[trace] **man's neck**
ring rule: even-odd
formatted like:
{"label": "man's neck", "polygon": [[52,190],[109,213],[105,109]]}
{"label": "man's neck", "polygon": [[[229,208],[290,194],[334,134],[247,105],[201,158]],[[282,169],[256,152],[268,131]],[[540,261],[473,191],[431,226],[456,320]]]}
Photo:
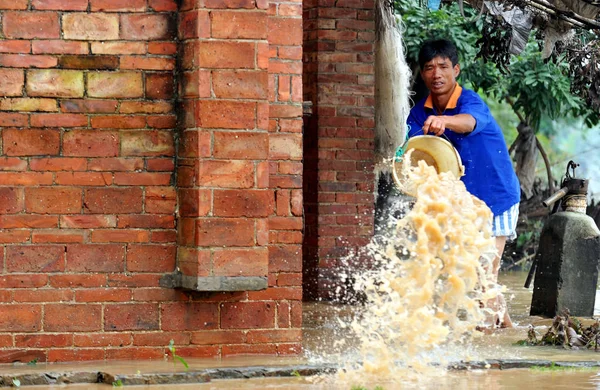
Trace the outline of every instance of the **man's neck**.
{"label": "man's neck", "polygon": [[432,103],[437,112],[442,113],[444,112],[449,102],[451,97],[456,89],[457,83],[455,83],[454,87],[448,93],[441,95],[431,95],[432,99]]}

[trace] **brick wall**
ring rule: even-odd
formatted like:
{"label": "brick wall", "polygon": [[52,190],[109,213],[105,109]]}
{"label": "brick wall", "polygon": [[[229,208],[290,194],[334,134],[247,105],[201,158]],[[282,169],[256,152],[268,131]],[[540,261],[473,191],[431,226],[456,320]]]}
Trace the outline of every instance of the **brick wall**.
{"label": "brick wall", "polygon": [[[162,358],[171,338],[182,356],[225,356],[243,353],[291,354],[299,352],[301,316],[301,160],[300,3],[239,0],[184,1],[179,5],[173,0],[0,0],[0,140],[0,362]],[[177,269],[191,277],[263,276],[270,287],[261,291],[194,293],[162,287],[160,280]]]}
{"label": "brick wall", "polygon": [[334,298],[340,281],[341,258],[367,243],[373,234],[373,193],[374,64],[374,43],[373,0],[309,0],[304,2],[304,99],[313,102],[313,115],[305,119],[305,137],[304,153],[306,161],[304,170],[305,210],[306,228],[304,242],[304,292],[307,297],[329,299]]}

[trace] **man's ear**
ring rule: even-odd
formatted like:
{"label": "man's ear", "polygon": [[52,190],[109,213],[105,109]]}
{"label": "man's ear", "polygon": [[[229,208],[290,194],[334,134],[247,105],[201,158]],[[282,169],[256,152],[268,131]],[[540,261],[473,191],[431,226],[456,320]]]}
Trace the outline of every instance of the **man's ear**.
{"label": "man's ear", "polygon": [[453,67],[455,78],[457,78],[459,76],[460,72],[460,66],[458,63]]}

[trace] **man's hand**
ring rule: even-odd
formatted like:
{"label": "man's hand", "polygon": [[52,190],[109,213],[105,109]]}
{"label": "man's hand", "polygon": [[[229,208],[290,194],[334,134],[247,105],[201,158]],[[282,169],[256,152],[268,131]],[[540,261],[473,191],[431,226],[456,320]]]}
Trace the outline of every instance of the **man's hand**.
{"label": "man's hand", "polygon": [[441,136],[446,129],[446,122],[444,116],[439,116],[431,115],[425,120],[423,127],[423,133],[426,134],[431,133],[432,135]]}

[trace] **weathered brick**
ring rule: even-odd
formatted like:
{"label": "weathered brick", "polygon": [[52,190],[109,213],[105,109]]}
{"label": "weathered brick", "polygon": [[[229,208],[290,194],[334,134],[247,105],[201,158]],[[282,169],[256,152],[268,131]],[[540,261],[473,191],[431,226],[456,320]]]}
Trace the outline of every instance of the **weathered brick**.
{"label": "weathered brick", "polygon": [[175,216],[170,215],[138,214],[140,215],[131,214],[129,215],[120,215],[117,226],[120,228],[137,228],[160,229],[175,229]]}
{"label": "weathered brick", "polygon": [[175,148],[173,136],[173,133],[169,131],[128,131],[121,134],[121,152],[123,156],[173,156]]}
{"label": "weathered brick", "polygon": [[43,185],[48,185],[52,184],[52,174],[49,172],[22,172],[18,173],[12,172],[0,172],[0,185],[20,186]]}
{"label": "weathered brick", "polygon": [[129,40],[168,40],[174,38],[174,20],[167,14],[120,14],[121,30],[121,38]]}
{"label": "weathered brick", "polygon": [[0,232],[0,243],[4,244],[11,243],[25,243],[29,241],[31,234],[30,230],[8,230],[6,231]]}
{"label": "weathered brick", "polygon": [[213,274],[216,276],[267,276],[268,270],[268,253],[267,248],[254,248],[250,249],[226,249],[216,250],[213,255]]}
{"label": "weathered brick", "polygon": [[174,92],[174,77],[172,73],[150,73],[146,75],[146,97],[149,99],[172,99]]}
{"label": "weathered brick", "polygon": [[275,319],[275,311],[274,302],[230,302],[221,304],[221,329],[241,329],[264,328],[273,328]]}
{"label": "weathered brick", "polygon": [[42,111],[53,112],[58,111],[57,103],[55,99],[35,98],[4,98],[0,103],[0,110],[5,111]]}
{"label": "weathered brick", "polygon": [[281,245],[279,246],[269,246],[269,272],[302,272],[302,249],[300,245]]}
{"label": "weathered brick", "polygon": [[146,100],[144,101],[123,101],[120,106],[119,112],[123,114],[134,113],[149,113],[166,114],[174,112],[174,106],[172,102],[164,101],[150,101]]}
{"label": "weathered brick", "polygon": [[103,349],[87,349],[79,348],[75,349],[71,348],[65,349],[57,349],[50,349],[48,352],[48,362],[63,362],[86,361],[97,361],[105,359],[105,353]]}
{"label": "weathered brick", "polygon": [[226,11],[212,11],[210,15],[211,17],[211,33],[213,38],[251,39],[266,39],[267,35],[267,14],[262,12]]}
{"label": "weathered brick", "polygon": [[106,70],[113,70],[119,68],[119,59],[117,56],[95,55],[66,55],[59,58],[58,64],[59,68],[70,69]]}
{"label": "weathered brick", "polygon": [[17,302],[56,302],[69,301],[73,300],[73,291],[66,289],[59,289],[46,288],[42,289],[28,290],[23,290],[18,293],[20,294],[15,294],[14,301]]}
{"label": "weathered brick", "polygon": [[132,341],[132,335],[128,333],[112,333],[102,332],[100,333],[74,334],[73,337],[73,344],[77,347],[105,347],[109,346],[116,347],[121,347],[127,345],[131,345]]}
{"label": "weathered brick", "polygon": [[84,40],[114,40],[119,39],[119,16],[114,14],[109,14],[95,13],[91,14],[83,13],[64,13],[62,16],[63,36],[65,39]]}
{"label": "weathered brick", "polygon": [[268,155],[269,136],[267,133],[249,132],[214,132],[214,155],[216,158],[237,159],[246,159],[257,160],[266,159]]}
{"label": "weathered brick", "polygon": [[249,189],[237,190],[215,190],[213,192],[213,215],[225,217],[265,217],[274,213],[274,192],[271,190],[253,190]]}
{"label": "weathered brick", "polygon": [[254,246],[255,242],[255,229],[253,220],[242,218],[226,218],[220,219],[205,218],[196,220],[196,244],[200,246]]}
{"label": "weathered brick", "polygon": [[146,10],[146,0],[90,0],[91,11],[96,12],[98,11],[103,12],[140,12]]}
{"label": "weathered brick", "polygon": [[62,112],[89,113],[115,113],[118,103],[116,100],[85,100],[61,100],[60,105]]}
{"label": "weathered brick", "polygon": [[142,211],[142,190],[139,188],[132,187],[130,188],[93,188],[84,190],[84,208],[87,213],[100,214],[109,214],[124,213],[122,214],[139,213]]}
{"label": "weathered brick", "polygon": [[98,158],[96,159],[90,159],[88,166],[89,171],[135,171],[143,169],[144,161],[140,158]]}
{"label": "weathered brick", "polygon": [[65,268],[65,247],[61,245],[8,245],[6,251],[7,271],[12,273],[33,272],[41,273],[44,272],[62,272]]}
{"label": "weathered brick", "polygon": [[143,42],[122,42],[91,42],[91,52],[94,54],[146,54],[146,44]]}
{"label": "weathered brick", "polygon": [[93,157],[108,157],[117,156],[119,152],[119,137],[117,132],[109,131],[85,130],[75,130],[63,133],[63,156],[70,156]]}
{"label": "weathered brick", "polygon": [[114,174],[114,185],[121,185],[132,186],[136,185],[141,186],[158,186],[169,185],[171,181],[171,173],[159,172],[155,173],[151,172],[129,173],[127,172],[118,172]]}
{"label": "weathered brick", "polygon": [[246,69],[251,69],[255,68],[255,46],[253,42],[249,42],[209,41],[204,42],[200,42],[197,49],[197,66],[204,68],[208,68],[217,69],[221,68]]}
{"label": "weathered brick", "polygon": [[128,247],[127,256],[127,270],[133,272],[172,272],[175,267],[176,247],[165,245],[132,245]]}
{"label": "weathered brick", "polygon": [[4,157],[0,157],[0,171],[25,171],[27,168],[27,164],[26,160],[22,158]]}
{"label": "weathered brick", "polygon": [[23,10],[27,9],[29,1],[30,0],[0,0],[0,9],[5,10]]}
{"label": "weathered brick", "polygon": [[218,305],[214,303],[186,302],[174,302],[161,305],[161,324],[162,330],[171,331],[202,330],[217,329],[218,325]]}
{"label": "weathered brick", "polygon": [[104,230],[96,229],[91,234],[91,241],[95,243],[109,243],[113,242],[132,243],[145,243],[149,241],[149,232],[146,230],[122,229],[114,230]]}
{"label": "weathered brick", "polygon": [[117,223],[116,216],[104,215],[64,215],[60,217],[60,223],[61,227],[66,228],[77,228],[82,229],[97,228],[116,227]]}
{"label": "weathered brick", "polygon": [[131,289],[121,288],[99,288],[97,289],[84,289],[75,291],[75,300],[78,302],[124,302],[131,301],[132,297],[132,293]]}
{"label": "weathered brick", "polygon": [[69,244],[67,247],[67,261],[66,270],[70,272],[123,272],[125,268],[125,248],[123,245],[107,244]]}
{"label": "weathered brick", "polygon": [[134,98],[143,96],[142,75],[140,72],[132,72],[126,71],[124,72],[94,72],[88,74],[88,95],[92,97],[105,98]]}
{"label": "weathered brick", "polygon": [[21,40],[2,40],[0,43],[0,53],[29,53],[31,45],[29,41]]}
{"label": "weathered brick", "polygon": [[110,304],[105,306],[104,311],[104,331],[143,330],[155,330],[159,329],[159,315],[158,304]]}
{"label": "weathered brick", "polygon": [[19,305],[4,304],[0,304],[0,332],[35,332],[41,330],[42,310],[41,305],[18,304]]}
{"label": "weathered brick", "polygon": [[148,0],[148,6],[153,10],[157,12],[173,11],[177,11],[178,7],[176,1],[174,0]]}
{"label": "weathered brick", "polygon": [[91,119],[91,128],[107,128],[118,129],[122,128],[127,129],[144,128],[146,124],[145,118],[139,116],[117,115],[109,115],[105,116],[93,116]]}
{"label": "weathered brick", "polygon": [[210,25],[209,12],[206,10],[193,10],[188,12],[182,12],[179,14],[178,33],[179,38],[183,40],[195,38],[210,38]]}
{"label": "weathered brick", "polygon": [[71,0],[67,1],[61,0],[32,0],[32,8],[38,10],[46,10],[69,11],[86,11],[88,4],[88,0]]}
{"label": "weathered brick", "polygon": [[0,69],[0,94],[3,96],[21,96],[22,94],[25,79],[23,70],[17,69]]}
{"label": "weathered brick", "polygon": [[0,228],[5,229],[34,228],[51,228],[58,227],[58,217],[54,216],[50,216],[30,215],[24,214],[26,215],[6,215],[0,216]]}
{"label": "weathered brick", "polygon": [[221,98],[256,99],[267,99],[267,94],[268,84],[267,80],[268,74],[266,71],[215,71],[212,73],[213,79],[213,87],[216,97]]}
{"label": "weathered brick", "polygon": [[8,156],[25,156],[48,155],[58,155],[60,146],[60,131],[48,129],[41,130],[29,129],[13,129],[9,128],[2,131],[2,140],[4,147],[4,153]]}
{"label": "weathered brick", "polygon": [[194,189],[182,188],[178,192],[179,203],[180,207],[180,215],[187,217],[194,216],[207,216],[211,209],[211,191],[202,189],[192,188]]}
{"label": "weathered brick", "polygon": [[197,184],[201,186],[227,188],[248,188],[253,187],[255,171],[253,162],[241,160],[229,160],[225,161],[213,160],[201,160],[198,164]]}
{"label": "weathered brick", "polygon": [[175,61],[173,58],[153,57],[124,56],[121,56],[120,61],[120,65],[121,69],[132,69],[155,70],[173,70],[175,67]]}
{"label": "weathered brick", "polygon": [[32,114],[30,119],[31,127],[83,127],[88,125],[88,119],[86,115],[76,114],[65,114],[54,113],[50,114]]}
{"label": "weathered brick", "polygon": [[30,12],[8,11],[3,14],[2,27],[5,37],[10,38],[17,38],[26,39],[39,38],[48,39],[60,37],[60,27],[57,13],[53,12]]}
{"label": "weathered brick", "polygon": [[10,113],[0,113],[0,126],[4,127],[17,126],[27,126],[28,122],[28,117],[26,114]]}
{"label": "weathered brick", "polygon": [[17,213],[23,210],[24,206],[24,193],[22,188],[0,187],[0,214],[12,214]]}
{"label": "weathered brick", "polygon": [[272,134],[269,139],[269,157],[272,159],[283,159],[300,160],[302,157],[302,134]]}
{"label": "weathered brick", "polygon": [[176,55],[178,51],[178,47],[177,43],[173,42],[148,42],[148,53],[158,55]]}
{"label": "weathered brick", "polygon": [[82,243],[84,240],[84,232],[80,230],[75,230],[57,229],[55,230],[36,230],[32,231],[32,235],[31,240],[32,243]]}
{"label": "weathered brick", "polygon": [[152,128],[161,129],[172,129],[176,127],[177,123],[177,117],[174,115],[158,115],[156,116],[147,116],[146,119],[148,127]]}
{"label": "weathered brick", "polygon": [[171,187],[147,187],[145,194],[145,210],[147,213],[160,214],[170,214],[174,213],[177,200],[175,189]]}
{"label": "weathered brick", "polygon": [[57,185],[72,186],[107,186],[112,184],[113,180],[111,173],[83,172],[57,172],[55,176],[55,182]]}
{"label": "weathered brick", "polygon": [[48,158],[30,158],[30,169],[33,171],[81,171],[86,170],[87,164],[86,160],[82,158],[69,158],[52,157]]}
{"label": "weathered brick", "polygon": [[82,97],[84,92],[83,71],[49,69],[47,70],[27,70],[27,79],[26,88],[28,96],[72,97]]}
{"label": "weathered brick", "polygon": [[25,205],[27,212],[41,214],[80,213],[82,206],[81,191],[79,188],[65,187],[51,187],[47,188],[41,187],[36,188],[25,188]]}
{"label": "weathered brick", "polygon": [[73,334],[30,334],[28,335],[15,335],[15,347],[40,348],[61,347],[65,347],[73,345]]}
{"label": "weathered brick", "polygon": [[87,304],[72,304],[63,303],[59,304],[47,304],[44,308],[44,330],[48,332],[70,332],[97,331],[101,329],[102,311],[101,305]]}
{"label": "weathered brick", "polygon": [[106,285],[106,275],[98,274],[59,274],[55,275],[50,275],[50,286],[57,288],[83,288],[98,287]]}

